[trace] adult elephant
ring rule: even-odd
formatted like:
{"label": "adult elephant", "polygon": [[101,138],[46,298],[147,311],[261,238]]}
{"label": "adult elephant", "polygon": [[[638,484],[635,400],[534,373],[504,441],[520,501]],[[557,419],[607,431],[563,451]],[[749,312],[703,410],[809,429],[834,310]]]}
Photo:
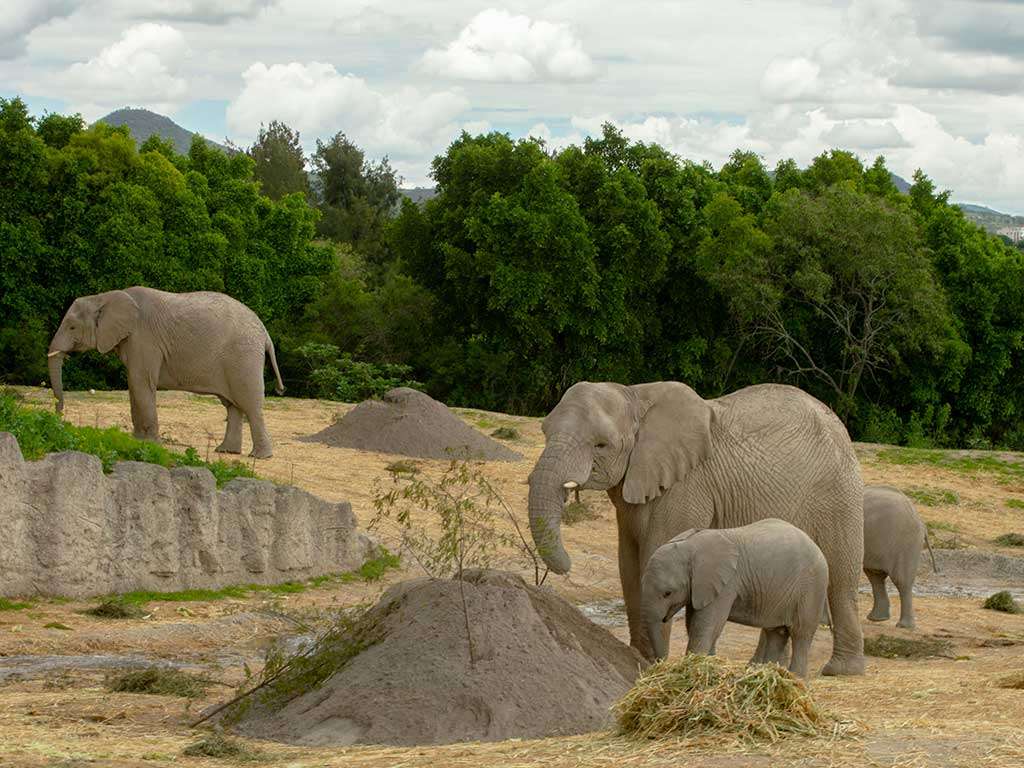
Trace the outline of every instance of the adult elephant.
{"label": "adult elephant", "polygon": [[[864,666],[862,634],[857,612],[856,593],[863,552],[863,487],[858,463],[845,427],[830,409],[798,388],[772,384],[752,386],[714,400],[704,400],[682,382],[660,382],[628,386],[611,383],[580,382],[570,387],[542,424],[547,444],[529,479],[529,513],[533,538],[547,565],[557,574],[570,571],[570,559],[561,542],[560,523],[567,488],[606,490],[617,511],[619,568],[632,644],[649,659],[654,655],[641,607],[641,575],[650,556],[661,545],[687,529],[732,528],[775,516],[806,531],[822,551],[829,565],[828,599],[833,619],[833,653],[822,674],[862,674]],[[666,648],[671,623],[664,625]]]}
{"label": "adult elephant", "polygon": [[279,395],[284,389],[277,366],[273,344],[262,322],[247,306],[224,294],[211,292],[171,293],[138,286],[78,298],[72,303],[50,343],[48,355],[51,383],[58,413],[63,410],[62,363],[67,353],[89,349],[116,352],[127,369],[132,421],[136,438],[159,440],[155,393],[158,388],[216,395],[227,410],[226,434],[217,452],[241,453],[243,415],[248,418],[253,442],[252,455],[261,459],[272,456],[272,445],[262,414],[265,390],[263,375],[265,355],[270,357]]}

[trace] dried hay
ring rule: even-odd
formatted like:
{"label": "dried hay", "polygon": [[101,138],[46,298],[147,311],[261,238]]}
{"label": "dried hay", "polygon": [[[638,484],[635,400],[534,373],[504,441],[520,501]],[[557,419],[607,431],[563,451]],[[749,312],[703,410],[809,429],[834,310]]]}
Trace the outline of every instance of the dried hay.
{"label": "dried hay", "polygon": [[744,739],[773,742],[790,735],[817,736],[831,730],[836,720],[815,703],[803,681],[775,664],[745,666],[716,657],[688,654],[680,658],[659,662],[646,671],[627,694],[615,706],[621,733],[646,738],[662,738],[676,736],[695,736],[718,732],[736,735]]}
{"label": "dried hay", "polygon": [[998,681],[997,685],[1002,688],[1018,690],[1024,690],[1024,672],[1019,672],[1002,678]]}
{"label": "dried hay", "polygon": [[206,737],[189,745],[182,750],[182,754],[186,756],[219,758],[246,762],[266,760],[266,756],[262,752],[247,745],[237,740],[226,737],[219,732],[214,732]]}
{"label": "dried hay", "polygon": [[105,682],[106,687],[110,692],[142,693],[158,695],[170,695],[188,698],[201,697],[206,691],[210,681],[178,670],[156,667],[141,669],[108,676]]}

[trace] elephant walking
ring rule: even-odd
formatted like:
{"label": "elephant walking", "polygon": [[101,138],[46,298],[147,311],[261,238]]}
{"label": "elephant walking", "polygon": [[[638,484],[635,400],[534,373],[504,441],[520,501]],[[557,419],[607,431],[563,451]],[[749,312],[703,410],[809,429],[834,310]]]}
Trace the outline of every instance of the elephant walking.
{"label": "elephant walking", "polygon": [[[682,382],[660,382],[628,386],[611,383],[580,382],[570,387],[542,424],[547,444],[529,478],[529,514],[533,538],[547,565],[556,573],[568,573],[571,563],[561,541],[560,525],[566,487],[606,490],[617,512],[619,567],[632,645],[649,659],[655,652],[641,608],[641,575],[653,551],[687,529],[735,528],[774,516],[805,531],[825,555],[829,571],[828,599],[834,623],[833,653],[822,674],[863,674],[864,664],[862,635],[855,596],[863,557],[863,486],[858,462],[845,427],[828,407],[801,390],[786,385],[756,385],[713,400],[704,400]],[[672,628],[670,622],[662,627],[665,648]]]}
{"label": "elephant walking", "polygon": [[227,410],[226,434],[217,452],[241,453],[243,415],[249,421],[253,444],[251,456],[265,458],[272,456],[272,444],[262,416],[264,393],[264,357],[269,356],[279,395],[284,391],[271,339],[262,322],[247,306],[224,294],[211,292],[173,293],[138,286],[75,299],[51,341],[48,354],[51,384],[59,413],[63,408],[62,365],[65,354],[94,348],[104,353],[114,349],[127,369],[132,421],[136,438],[159,440],[155,393],[158,388],[216,395]]}

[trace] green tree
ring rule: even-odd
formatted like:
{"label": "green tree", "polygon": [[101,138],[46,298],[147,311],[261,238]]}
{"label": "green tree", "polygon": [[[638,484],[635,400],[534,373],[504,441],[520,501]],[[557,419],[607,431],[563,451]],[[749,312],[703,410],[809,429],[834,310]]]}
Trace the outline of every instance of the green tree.
{"label": "green tree", "polygon": [[305,159],[300,140],[300,134],[282,122],[273,119],[266,127],[261,125],[254,143],[248,148],[247,152],[254,162],[254,177],[260,183],[261,191],[273,200],[278,200],[287,194],[300,193],[307,197],[310,193],[309,181],[305,167]]}

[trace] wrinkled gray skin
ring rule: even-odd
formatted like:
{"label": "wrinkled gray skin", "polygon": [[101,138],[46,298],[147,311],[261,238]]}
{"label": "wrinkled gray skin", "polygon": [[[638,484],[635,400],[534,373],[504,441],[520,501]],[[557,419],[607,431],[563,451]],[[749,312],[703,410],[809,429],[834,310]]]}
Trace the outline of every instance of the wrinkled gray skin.
{"label": "wrinkled gray skin", "polygon": [[[864,492],[864,556],[863,569],[871,584],[874,598],[873,607],[867,618],[872,621],[887,621],[890,616],[890,605],[885,585],[886,576],[892,580],[900,594],[900,617],[896,626],[910,628],[915,626],[913,603],[913,587],[916,577],[923,543],[927,545],[931,554],[926,528],[910,499],[897,489],[887,486],[866,486]],[[933,570],[936,563],[932,553]]]}
{"label": "wrinkled gray skin", "polygon": [[[825,674],[863,674],[863,643],[855,596],[863,557],[863,489],[859,466],[845,427],[828,407],[797,388],[781,385],[756,385],[714,400],[703,400],[689,387],[676,381],[633,385],[581,382],[571,386],[543,423],[546,446],[529,478],[529,514],[533,538],[547,565],[556,573],[568,573],[571,561],[562,544],[560,524],[567,486],[607,491],[617,513],[620,576],[633,646],[650,659],[655,651],[641,609],[641,574],[654,550],[687,529],[738,527],[773,516],[804,530],[824,553],[830,572],[828,599],[835,625],[832,657],[821,672]],[[661,629],[666,647],[671,624]]]}
{"label": "wrinkled gray skin", "polygon": [[809,651],[828,586],[828,567],[822,552],[804,532],[784,521],[768,518],[743,527],[717,530],[687,531],[658,548],[648,563],[641,581],[642,609],[657,659],[667,657],[668,648],[662,628],[683,608],[688,635],[687,653],[711,654],[727,620],[764,629],[753,663],[773,661],[783,664],[787,640],[793,639],[789,670],[806,678]]}
{"label": "wrinkled gray skin", "polygon": [[132,421],[136,438],[157,441],[159,437],[155,392],[161,389],[216,395],[227,410],[227,425],[224,439],[217,452],[241,453],[243,415],[249,420],[253,443],[252,455],[262,459],[272,456],[272,444],[262,417],[264,394],[264,357],[269,356],[277,383],[276,392],[283,393],[272,341],[259,318],[246,306],[224,294],[211,292],[169,293],[141,286],[77,298],[68,310],[51,341],[48,353],[50,376],[58,413],[63,410],[62,364],[65,354],[94,348],[104,353],[114,350],[127,368]]}

